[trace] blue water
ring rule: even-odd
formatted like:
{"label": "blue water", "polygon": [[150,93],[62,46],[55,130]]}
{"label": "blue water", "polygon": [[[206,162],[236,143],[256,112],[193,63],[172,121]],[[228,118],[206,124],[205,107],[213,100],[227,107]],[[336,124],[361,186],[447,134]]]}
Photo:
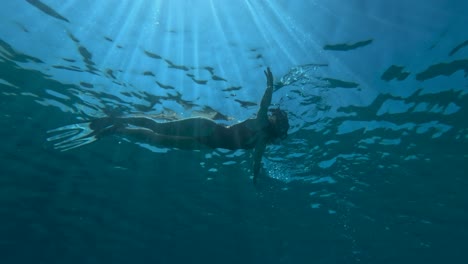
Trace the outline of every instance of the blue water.
{"label": "blue water", "polygon": [[[468,32],[468,2],[439,0],[387,1],[272,1],[173,0],[97,1],[18,0],[2,2],[0,10],[0,155],[0,263],[411,263],[466,263],[468,246]],[[291,125],[288,138],[279,145],[268,146],[263,161],[263,172],[257,185],[251,183],[251,152],[222,150],[184,151],[153,146],[124,137],[112,136],[63,152],[47,139],[55,128],[109,115],[144,114],[167,120],[196,116],[215,118],[219,123],[230,124],[255,116],[265,85],[263,71],[269,65],[275,77],[273,104],[288,112]]]}

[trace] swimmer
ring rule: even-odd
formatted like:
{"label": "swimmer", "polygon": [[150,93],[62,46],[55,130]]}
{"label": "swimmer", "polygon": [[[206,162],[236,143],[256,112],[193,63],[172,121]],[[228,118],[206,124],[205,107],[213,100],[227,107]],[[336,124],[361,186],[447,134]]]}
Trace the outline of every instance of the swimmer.
{"label": "swimmer", "polygon": [[[88,132],[70,134],[71,131],[48,138],[48,142],[68,138],[55,144],[56,148],[66,150],[86,144],[107,135],[118,135],[129,136],[157,146],[190,150],[223,148],[231,150],[244,149],[253,149],[253,179],[255,183],[261,170],[261,160],[267,144],[271,144],[286,138],[289,127],[288,117],[285,111],[274,108],[269,116],[268,109],[271,103],[273,91],[273,75],[268,67],[265,73],[267,84],[266,90],[262,98],[256,117],[230,126],[225,126],[207,118],[197,117],[165,122],[158,122],[148,117],[104,117],[93,120],[88,123],[89,128]],[[79,129],[76,124],[48,131],[54,132]]]}

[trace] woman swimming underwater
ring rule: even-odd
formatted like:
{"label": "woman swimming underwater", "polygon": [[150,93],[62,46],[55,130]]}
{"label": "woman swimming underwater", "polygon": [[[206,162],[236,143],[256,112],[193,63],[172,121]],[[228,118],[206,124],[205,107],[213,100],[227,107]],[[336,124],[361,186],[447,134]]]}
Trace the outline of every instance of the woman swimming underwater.
{"label": "woman swimming underwater", "polygon": [[256,117],[230,126],[219,124],[208,118],[196,117],[166,122],[158,122],[148,117],[104,117],[93,120],[88,123],[88,129],[80,133],[75,130],[83,130],[80,124],[66,126],[47,132],[66,132],[50,137],[48,141],[61,140],[53,145],[58,149],[66,150],[86,144],[107,135],[117,135],[130,136],[158,146],[190,150],[213,148],[221,148],[233,150],[240,149],[254,149],[253,156],[253,170],[254,182],[257,178],[261,167],[261,159],[267,145],[286,138],[289,127],[289,122],[286,112],[275,108],[268,116],[268,108],[271,103],[273,91],[273,75],[268,67],[265,73],[267,81],[267,86],[258,111]]}

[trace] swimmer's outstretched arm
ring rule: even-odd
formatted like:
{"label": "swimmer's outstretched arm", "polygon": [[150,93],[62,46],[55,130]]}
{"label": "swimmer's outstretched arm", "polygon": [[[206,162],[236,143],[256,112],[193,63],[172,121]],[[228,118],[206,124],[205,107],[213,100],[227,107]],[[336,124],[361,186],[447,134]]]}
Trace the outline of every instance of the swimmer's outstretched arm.
{"label": "swimmer's outstretched arm", "polygon": [[267,81],[267,86],[264,94],[261,101],[259,110],[257,113],[257,120],[263,124],[264,123],[268,122],[268,108],[270,105],[272,100],[273,88],[273,78],[272,71],[271,73],[269,66],[265,72],[265,74]]}
{"label": "swimmer's outstretched arm", "polygon": [[[268,119],[268,108],[271,104],[273,91],[273,76],[271,71],[269,66],[265,72],[265,74],[267,81],[267,87],[263,96],[260,104],[260,108],[257,114],[256,120],[261,128],[268,124],[269,120]],[[261,160],[266,147],[267,141],[265,135],[260,135],[255,147],[253,155],[253,179],[254,183],[256,183],[262,164]]]}

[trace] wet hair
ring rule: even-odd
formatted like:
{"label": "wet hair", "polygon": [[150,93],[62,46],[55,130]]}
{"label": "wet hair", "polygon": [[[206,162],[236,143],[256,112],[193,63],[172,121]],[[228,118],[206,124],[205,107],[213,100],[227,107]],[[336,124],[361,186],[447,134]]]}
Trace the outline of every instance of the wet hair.
{"label": "wet hair", "polygon": [[270,110],[271,114],[269,117],[270,123],[271,124],[269,132],[273,139],[279,139],[283,140],[287,137],[287,133],[290,127],[288,117],[286,112],[277,108],[275,109]]}

